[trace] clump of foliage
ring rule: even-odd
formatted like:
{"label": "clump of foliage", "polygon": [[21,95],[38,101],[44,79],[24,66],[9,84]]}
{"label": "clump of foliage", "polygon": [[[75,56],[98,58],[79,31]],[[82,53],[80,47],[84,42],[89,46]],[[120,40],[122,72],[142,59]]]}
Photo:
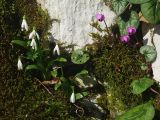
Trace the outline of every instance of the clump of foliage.
{"label": "clump of foliage", "polygon": [[37,30],[41,37],[44,41],[46,38],[48,28],[49,30],[51,20],[49,18],[48,14],[40,8],[37,4],[35,0],[27,1],[29,0],[0,0],[0,25],[1,23],[0,32],[1,30],[0,39],[0,50],[1,64],[0,73],[1,77],[0,88],[1,89],[0,94],[1,97],[0,102],[0,119],[56,119],[60,118],[65,119],[72,119],[68,114],[68,110],[70,106],[67,105],[67,102],[62,91],[58,91],[54,93],[54,97],[49,94],[40,84],[37,80],[29,75],[24,75],[24,72],[17,70],[17,58],[19,55],[19,50],[10,44],[12,39],[16,39],[22,37],[20,25],[24,14],[29,17],[26,18],[29,24],[36,26]]}
{"label": "clump of foliage", "polygon": [[[132,45],[121,43],[118,39],[112,38],[106,34],[103,36],[99,34],[91,33],[92,37],[97,40],[97,44],[98,50],[96,50],[96,53],[94,53],[92,62],[95,67],[94,69],[94,73],[98,79],[99,80],[107,86],[105,86],[106,90],[106,94],[105,92],[99,100],[99,102],[104,108],[109,110],[112,117],[115,117],[117,113],[118,114],[122,113],[129,108],[130,108],[136,105],[140,102],[142,102],[142,100],[141,95],[134,95],[130,89],[130,85],[133,80],[144,76],[145,72],[142,71],[140,67],[141,64],[144,60],[142,56],[140,54],[138,49],[135,45],[131,46]],[[92,24],[93,26],[97,28],[98,27],[96,22],[96,24]]]}

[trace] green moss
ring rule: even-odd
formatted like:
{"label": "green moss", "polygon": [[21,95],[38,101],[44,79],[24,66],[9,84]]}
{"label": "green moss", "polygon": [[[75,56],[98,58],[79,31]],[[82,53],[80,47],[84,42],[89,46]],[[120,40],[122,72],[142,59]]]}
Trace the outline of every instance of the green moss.
{"label": "green moss", "polygon": [[[102,36],[92,34],[92,37],[97,39],[95,40],[99,41],[97,43],[98,50],[96,50],[96,54],[94,53],[92,57],[92,61],[94,66],[94,73],[98,79],[99,80],[103,83],[105,83],[105,87],[106,91],[99,100],[99,104],[104,108],[109,110],[111,118],[113,118],[117,115],[122,113],[128,109],[136,105],[142,101],[142,97],[139,95],[133,95],[131,91],[130,84],[134,79],[137,79],[144,76],[145,72],[140,69],[140,64],[144,61],[142,57],[139,53],[139,51],[137,47],[132,43],[127,44],[123,43],[122,43],[117,39],[110,37],[106,36],[108,35]],[[110,44],[112,42],[113,42],[113,46],[111,49]]]}

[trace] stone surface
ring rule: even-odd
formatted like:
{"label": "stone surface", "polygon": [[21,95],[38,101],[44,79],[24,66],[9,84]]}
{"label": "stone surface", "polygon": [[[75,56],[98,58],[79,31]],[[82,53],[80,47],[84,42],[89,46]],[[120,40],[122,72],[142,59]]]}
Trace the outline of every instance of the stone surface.
{"label": "stone surface", "polygon": [[156,49],[157,53],[157,57],[156,59],[152,64],[153,73],[154,77],[153,77],[156,81],[160,82],[160,25],[152,25],[144,23],[142,27],[142,31],[144,36],[143,38],[144,40],[144,44],[145,44],[153,46],[152,41],[151,43],[152,36],[152,32],[153,34],[153,39]]}
{"label": "stone surface", "polygon": [[[95,31],[95,29],[94,28],[90,26],[90,23],[95,20],[95,15],[98,11],[99,12],[103,13],[106,17],[106,22],[109,27],[115,17],[115,14],[104,4],[103,0],[37,0],[38,3],[42,5],[41,6],[42,8],[47,10],[50,16],[53,20],[55,20],[52,25],[52,27],[50,31],[54,39],[60,40],[61,42],[65,42],[68,44],[76,44],[78,48],[79,47],[83,47],[86,44],[91,43],[93,42],[90,36],[89,37],[89,33]],[[99,23],[103,26],[104,28],[104,23]]]}

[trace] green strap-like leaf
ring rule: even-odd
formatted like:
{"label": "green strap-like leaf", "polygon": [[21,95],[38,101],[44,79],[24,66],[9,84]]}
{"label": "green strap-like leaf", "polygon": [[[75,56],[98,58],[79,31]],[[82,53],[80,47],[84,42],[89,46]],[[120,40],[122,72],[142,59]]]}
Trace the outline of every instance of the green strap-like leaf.
{"label": "green strap-like leaf", "polygon": [[26,66],[25,70],[27,71],[30,70],[41,70],[39,66],[34,64]]}
{"label": "green strap-like leaf", "polygon": [[126,1],[128,0],[112,0],[112,7],[116,14],[119,15],[124,11],[126,7],[128,2]]}
{"label": "green strap-like leaf", "polygon": [[82,74],[82,76],[87,75],[89,75],[87,70],[83,69],[85,70],[83,70],[75,75],[77,76],[81,76]]}
{"label": "green strap-like leaf", "polygon": [[140,4],[145,3],[151,0],[126,0],[129,2],[135,4]]}
{"label": "green strap-like leaf", "polygon": [[27,41],[17,40],[13,40],[12,39],[11,44],[15,44],[26,48],[27,46]]}
{"label": "green strap-like leaf", "polygon": [[143,104],[135,107],[128,111],[122,115],[116,118],[116,120],[152,120],[154,118],[155,110],[153,106],[150,102]]}
{"label": "green strap-like leaf", "polygon": [[81,93],[77,93],[75,94],[76,100],[80,99],[88,95],[88,92],[83,92]]}
{"label": "green strap-like leaf", "polygon": [[146,19],[147,20],[151,23],[154,24],[160,24],[160,1],[158,0],[150,0],[150,1],[145,3],[141,5],[141,10],[143,15]]}
{"label": "green strap-like leaf", "polygon": [[131,86],[133,90],[131,91],[135,94],[140,94],[146,90],[147,89],[154,84],[154,81],[152,79],[148,78],[142,78],[138,80],[134,80],[131,84]]}

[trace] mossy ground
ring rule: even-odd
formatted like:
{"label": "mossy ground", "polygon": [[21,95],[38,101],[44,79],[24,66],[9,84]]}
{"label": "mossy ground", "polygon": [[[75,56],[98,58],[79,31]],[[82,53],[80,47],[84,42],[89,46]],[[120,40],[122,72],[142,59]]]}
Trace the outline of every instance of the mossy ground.
{"label": "mossy ground", "polygon": [[21,35],[20,32],[21,28],[20,27],[23,15],[25,15],[30,28],[30,32],[32,31],[32,27],[35,26],[37,31],[40,35],[42,43],[45,39],[47,34],[47,30],[49,29],[51,21],[48,16],[47,12],[43,11],[37,4],[35,0],[0,0],[0,25],[1,23],[0,32],[0,56],[1,60],[0,61],[1,65],[0,70],[1,79],[0,86],[0,119],[14,119],[18,120],[27,119],[48,119],[46,120],[53,119],[73,119],[68,114],[69,105],[68,102],[68,98],[65,98],[62,91],[57,91],[53,93],[54,97],[51,96],[35,79],[25,75],[22,71],[17,71],[17,63],[18,53],[16,48],[13,48],[10,43],[12,39],[20,39]]}

